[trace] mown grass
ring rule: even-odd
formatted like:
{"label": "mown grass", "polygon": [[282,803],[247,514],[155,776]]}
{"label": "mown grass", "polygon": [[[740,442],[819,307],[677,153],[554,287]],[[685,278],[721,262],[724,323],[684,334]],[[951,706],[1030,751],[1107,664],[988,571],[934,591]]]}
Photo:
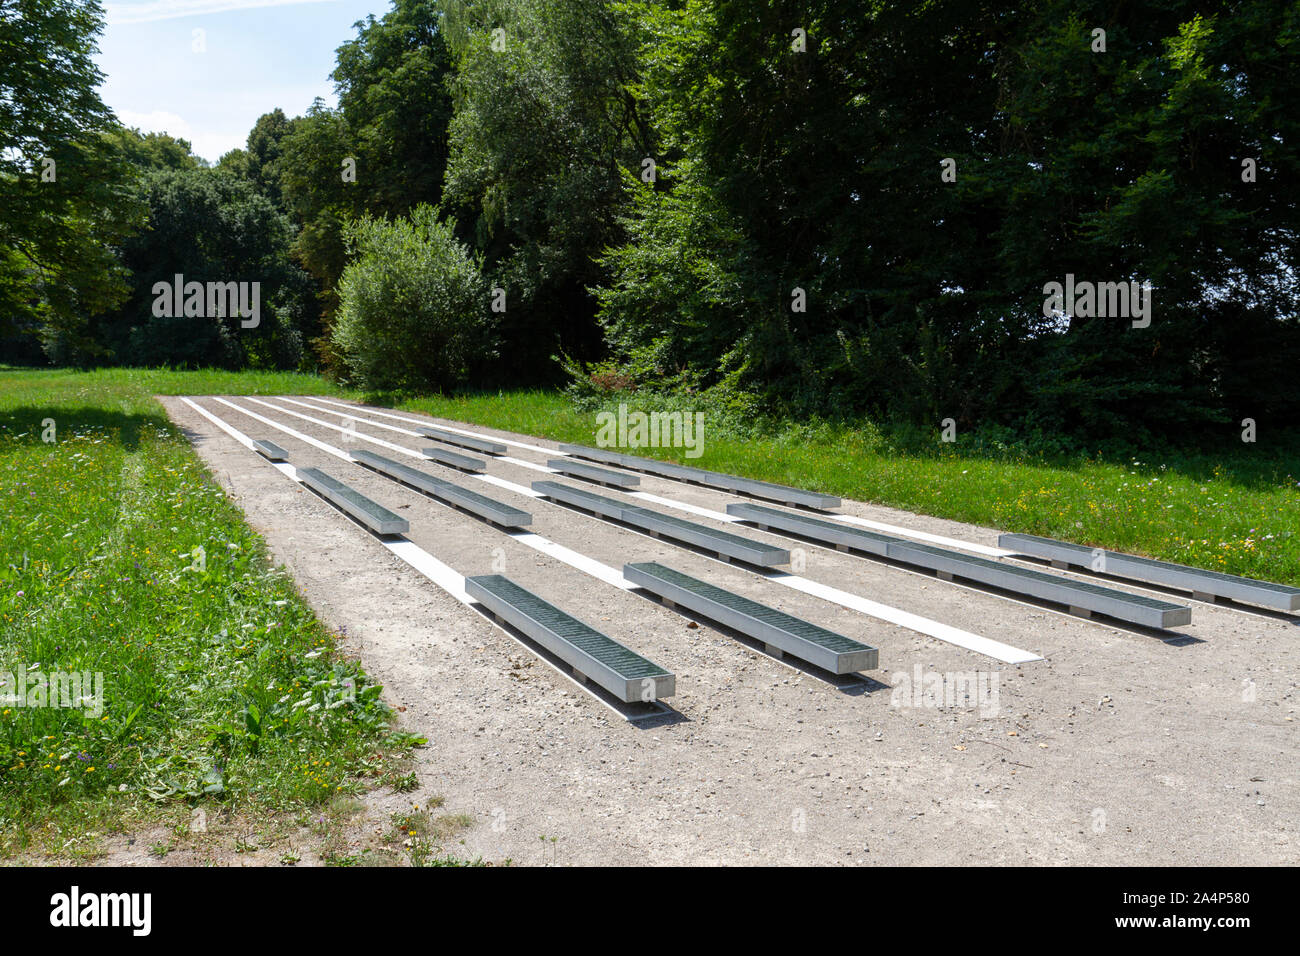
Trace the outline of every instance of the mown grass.
{"label": "mown grass", "polygon": [[[354,392],[339,387],[319,376],[291,372],[265,371],[188,370],[112,368],[83,372],[60,369],[19,369],[0,366],[0,394],[20,389],[36,389],[44,393],[57,393],[66,399],[83,392],[103,400],[115,401],[124,394],[136,398],[158,395],[232,394],[239,395],[286,394],[356,396]],[[153,409],[161,415],[161,410],[154,404]]]}
{"label": "mown grass", "polygon": [[[758,429],[714,409],[703,409],[706,414],[702,457],[687,460],[682,449],[636,449],[641,454],[1016,532],[1032,533],[1300,586],[1300,433],[1267,436],[1216,452],[1166,450],[1121,461],[1088,458],[1052,462],[1012,448],[991,447],[961,435],[954,444],[933,439],[893,439],[869,425],[779,423]],[[557,392],[518,391],[453,397],[406,398],[400,406],[433,415],[566,441],[595,444],[598,427],[596,413],[626,401],[631,411],[653,411],[661,404],[625,395],[585,409]],[[677,399],[672,407],[690,410],[689,399]]]}
{"label": "mown grass", "polygon": [[54,700],[0,703],[0,854],[11,855],[32,847],[63,853],[94,852],[84,841],[87,831],[106,832],[166,810],[182,820],[194,805],[273,813],[317,806],[337,795],[362,791],[390,759],[419,740],[389,733],[390,714],[362,669],[337,655],[334,637],[318,622],[285,573],[269,564],[262,540],[250,530],[148,391],[328,391],[301,377],[120,371],[90,374],[10,371],[0,371],[0,670],[25,678],[78,671],[102,675],[102,705],[52,706]]}

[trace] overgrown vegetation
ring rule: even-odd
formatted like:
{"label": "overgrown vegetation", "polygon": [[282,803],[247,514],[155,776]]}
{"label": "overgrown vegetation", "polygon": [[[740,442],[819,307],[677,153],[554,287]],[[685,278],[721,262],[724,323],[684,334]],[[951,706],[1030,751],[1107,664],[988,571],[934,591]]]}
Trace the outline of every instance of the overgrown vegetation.
{"label": "overgrown vegetation", "polygon": [[[0,707],[0,852],[11,855],[32,843],[55,848],[79,842],[92,822],[146,818],[178,808],[284,811],[319,805],[336,795],[359,792],[409,740],[388,742],[389,713],[363,669],[337,654],[335,637],[323,628],[285,573],[269,564],[264,547],[145,389],[182,380],[171,374],[0,372],[0,671],[31,681],[74,672],[102,676],[100,701],[10,701]],[[186,386],[216,385],[229,392],[298,383],[296,377],[245,377],[246,389],[228,375],[189,376]]]}
{"label": "overgrown vegetation", "polygon": [[366,388],[452,388],[464,384],[473,370],[481,370],[493,353],[495,330],[490,320],[486,283],[481,274],[479,260],[454,239],[453,225],[441,222],[433,208],[422,205],[413,211],[409,220],[361,219],[347,226],[344,237],[356,256],[345,269],[339,284],[341,304],[334,332],[334,345],[356,383]]}

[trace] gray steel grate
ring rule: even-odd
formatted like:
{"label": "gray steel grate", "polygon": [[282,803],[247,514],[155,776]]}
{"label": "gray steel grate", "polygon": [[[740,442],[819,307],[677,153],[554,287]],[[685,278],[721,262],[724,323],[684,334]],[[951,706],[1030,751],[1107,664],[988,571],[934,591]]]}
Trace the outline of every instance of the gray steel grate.
{"label": "gray steel grate", "polygon": [[1195,593],[1224,597],[1290,611],[1300,610],[1300,588],[1272,582],[1197,568],[1165,561],[1084,546],[1033,535],[1019,534],[1004,534],[999,537],[999,545],[1024,553],[1124,577],[1191,590]]}
{"label": "gray steel grate", "polygon": [[625,564],[624,575],[627,580],[776,648],[836,673],[846,673],[878,667],[878,652],[876,648],[654,562]]}
{"label": "gray steel grate", "polygon": [[807,640],[814,641],[837,652],[842,652],[866,649],[867,645],[823,628],[779,610],[762,604],[655,562],[648,562],[629,565],[662,580],[690,590],[711,600],[756,619],[788,631]]}
{"label": "gray steel grate", "polygon": [[348,452],[353,459],[395,479],[410,485],[442,501],[460,506],[473,513],[503,527],[522,527],[532,524],[531,514],[419,470],[364,449],[353,449]]}
{"label": "gray steel grate", "polygon": [[601,449],[575,444],[563,444],[560,451],[575,456],[608,463],[663,476],[795,505],[800,504],[823,509],[839,507],[842,502],[838,497],[758,480]]}
{"label": "gray steel grate", "polygon": [[614,640],[501,575],[485,575],[468,579],[495,595],[594,659],[615,671],[622,677],[631,680],[668,675],[668,671],[620,644]]}
{"label": "gray steel grate", "polygon": [[920,543],[899,542],[889,546],[888,557],[902,561],[951,573],[973,580],[1149,626],[1167,627],[1190,623],[1191,613],[1188,607],[1087,582],[1065,578],[1028,568],[969,555]]}
{"label": "gray steel grate", "polygon": [[301,468],[296,471],[301,480],[339,508],[361,521],[379,534],[400,534],[409,531],[409,522],[388,509],[329,475],[315,468]]}
{"label": "gray steel grate", "polygon": [[576,461],[571,458],[547,460],[547,466],[565,474],[577,477],[585,478],[605,484],[626,488],[636,488],[641,480],[637,476],[609,471]]}
{"label": "gray steel grate", "polygon": [[637,506],[627,504],[579,488],[548,481],[533,482],[533,490],[545,495],[625,523],[737,559],[764,566],[789,563],[790,556],[787,550]]}
{"label": "gray steel grate", "polygon": [[462,470],[475,473],[482,473],[486,471],[486,462],[481,459],[478,459],[442,448],[432,447],[421,449],[422,454],[428,458],[443,464]]}
{"label": "gray steel grate", "polygon": [[800,513],[791,513],[760,505],[744,502],[727,504],[727,513],[761,525],[795,533],[820,541],[853,548],[882,556],[886,554],[887,546],[902,539],[862,529],[849,527]]}
{"label": "gray steel grate", "polygon": [[787,550],[692,522],[637,506],[624,506],[621,519],[627,523],[668,535],[702,547],[765,566],[790,563],[790,556]]}
{"label": "gray steel grate", "polygon": [[264,439],[255,439],[253,442],[254,449],[264,457],[273,462],[280,462],[287,461],[289,457],[287,451],[276,443],[272,441]]}
{"label": "gray steel grate", "polygon": [[551,481],[538,481],[532,483],[531,487],[534,491],[557,500],[583,508],[616,520],[620,520],[624,509],[628,506],[618,501],[584,489]]}
{"label": "gray steel grate", "polygon": [[475,450],[493,455],[503,455],[508,451],[505,445],[491,440],[462,434],[431,426],[418,426],[417,431],[426,436],[445,443]]}

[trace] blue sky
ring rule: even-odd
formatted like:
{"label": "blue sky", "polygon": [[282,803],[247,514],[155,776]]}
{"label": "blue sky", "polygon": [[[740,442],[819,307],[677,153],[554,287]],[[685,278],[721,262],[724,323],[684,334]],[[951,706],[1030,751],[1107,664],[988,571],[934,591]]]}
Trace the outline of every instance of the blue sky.
{"label": "blue sky", "polygon": [[[100,96],[125,125],[165,132],[190,140],[195,153],[213,162],[230,149],[243,146],[256,117],[278,106],[290,116],[303,114],[317,95],[335,104],[330,76],[337,46],[356,35],[351,25],[372,13],[379,17],[392,7],[387,0],[105,0],[107,25],[99,41],[98,67],[107,75]],[[203,51],[196,51],[195,30],[201,30]]]}

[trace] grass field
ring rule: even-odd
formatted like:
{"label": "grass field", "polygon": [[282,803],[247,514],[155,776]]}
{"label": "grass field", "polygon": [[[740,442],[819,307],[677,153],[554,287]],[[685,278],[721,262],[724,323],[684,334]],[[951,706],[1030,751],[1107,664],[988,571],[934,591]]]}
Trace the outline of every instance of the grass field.
{"label": "grass field", "polygon": [[[25,683],[25,703],[10,699],[0,714],[0,853],[75,855],[96,852],[92,834],[152,820],[187,824],[193,806],[253,813],[302,811],[366,789],[417,740],[389,733],[389,713],[362,669],[335,654],[335,638],[322,627],[286,575],[268,565],[262,541],[249,529],[153,398],[150,390],[301,392],[326,390],[316,380],[294,376],[114,372],[89,374],[0,371],[0,674],[18,675],[5,694]],[[87,675],[75,702],[66,689],[41,702],[38,690],[73,672]]]}

